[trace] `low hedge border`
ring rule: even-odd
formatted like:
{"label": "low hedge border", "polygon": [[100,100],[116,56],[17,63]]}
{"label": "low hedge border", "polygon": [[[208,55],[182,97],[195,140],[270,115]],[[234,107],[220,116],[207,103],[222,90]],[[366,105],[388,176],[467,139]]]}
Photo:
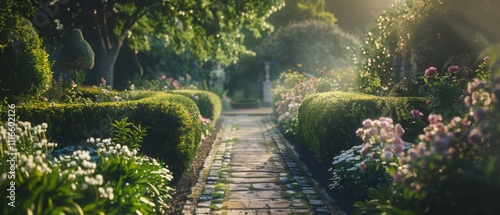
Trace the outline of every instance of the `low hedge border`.
{"label": "low hedge border", "polygon": [[424,120],[414,120],[410,113],[412,109],[425,110],[425,98],[415,97],[378,97],[364,94],[340,92],[326,92],[311,95],[305,98],[301,103],[298,112],[298,130],[297,139],[299,143],[304,144],[315,156],[321,163],[329,162],[343,150],[345,150],[357,144],[361,144],[360,138],[355,136],[355,131],[362,125],[362,121],[369,118],[377,118],[381,116],[392,117],[395,123],[399,123],[405,128],[406,132],[403,138],[406,140],[412,140],[416,138],[418,134],[424,126]]}
{"label": "low hedge border", "polygon": [[84,104],[57,104],[53,107],[46,103],[16,107],[16,115],[23,121],[29,121],[36,124],[46,122],[50,124],[47,133],[61,147],[73,144],[87,144],[84,140],[90,137],[109,138],[111,120],[117,120],[128,116],[130,122],[147,128],[147,135],[140,149],[145,155],[163,160],[177,179],[187,168],[191,161],[195,157],[198,146],[201,141],[202,130],[198,107],[192,100],[184,96],[164,93],[149,93],[148,97],[134,101],[120,102],[105,102],[88,105]]}
{"label": "low hedge border", "polygon": [[[222,109],[222,103],[221,99],[218,95],[214,93],[209,91],[199,90],[174,90],[169,93],[184,95],[188,97],[196,103],[200,111],[200,113],[204,118],[208,118],[214,122],[218,122],[217,121],[221,115]],[[197,96],[198,99],[194,98]]]}

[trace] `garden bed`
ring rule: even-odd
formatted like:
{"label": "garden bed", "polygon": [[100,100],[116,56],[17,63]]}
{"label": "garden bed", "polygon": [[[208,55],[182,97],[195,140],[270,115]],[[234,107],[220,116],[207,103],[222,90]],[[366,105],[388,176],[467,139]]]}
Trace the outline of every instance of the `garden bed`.
{"label": "garden bed", "polygon": [[216,122],[215,128],[212,132],[210,136],[205,139],[200,145],[197,152],[196,156],[192,162],[189,169],[185,171],[184,175],[180,179],[177,183],[171,185],[175,188],[175,192],[172,196],[172,206],[171,204],[172,211],[169,212],[169,214],[182,214],[182,210],[185,202],[191,192],[191,188],[196,184],[199,177],[200,171],[203,167],[204,162],[210,151],[220,129],[223,123],[223,119],[221,119]]}

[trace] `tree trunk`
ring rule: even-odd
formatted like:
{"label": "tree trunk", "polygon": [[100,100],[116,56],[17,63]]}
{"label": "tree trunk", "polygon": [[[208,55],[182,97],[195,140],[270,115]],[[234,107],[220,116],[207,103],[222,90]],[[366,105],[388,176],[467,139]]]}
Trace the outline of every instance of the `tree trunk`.
{"label": "tree trunk", "polygon": [[101,40],[99,33],[95,30],[95,34],[92,35],[92,39],[89,42],[91,45],[95,54],[95,62],[93,70],[93,73],[96,74],[94,79],[96,84],[100,83],[102,78],[106,79],[106,85],[113,87],[114,85],[114,66],[119,53],[124,42],[117,42],[109,49],[102,43],[100,42]]}

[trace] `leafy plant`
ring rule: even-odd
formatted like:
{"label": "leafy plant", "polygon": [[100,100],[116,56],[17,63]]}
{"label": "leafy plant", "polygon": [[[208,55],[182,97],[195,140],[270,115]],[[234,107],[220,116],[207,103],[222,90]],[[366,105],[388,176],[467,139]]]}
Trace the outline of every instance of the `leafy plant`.
{"label": "leafy plant", "polygon": [[123,118],[125,119],[120,120],[116,120],[111,124],[112,128],[111,135],[113,136],[112,141],[115,143],[128,146],[131,150],[137,149],[142,145],[143,139],[146,135],[146,128],[142,128],[141,125],[136,126],[132,123],[128,122],[128,117]]}

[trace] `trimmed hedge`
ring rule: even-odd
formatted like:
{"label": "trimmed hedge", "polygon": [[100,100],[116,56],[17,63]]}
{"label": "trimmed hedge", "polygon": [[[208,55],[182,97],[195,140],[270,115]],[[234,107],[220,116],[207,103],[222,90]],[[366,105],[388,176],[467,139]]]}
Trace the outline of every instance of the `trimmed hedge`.
{"label": "trimmed hedge", "polygon": [[[212,120],[213,122],[217,122],[217,121],[221,115],[222,109],[222,103],[221,99],[218,95],[214,93],[209,91],[199,90],[175,90],[170,92],[170,93],[183,95],[189,98],[195,102],[200,110],[200,114],[205,118]],[[195,96],[198,96],[198,99],[195,99]]]}
{"label": "trimmed hedge", "polygon": [[395,123],[399,123],[405,128],[406,132],[402,139],[413,141],[424,126],[424,120],[415,121],[412,117],[410,113],[412,109],[425,110],[425,98],[415,97],[377,97],[364,94],[340,92],[326,92],[311,95],[305,98],[300,105],[298,112],[298,133],[297,138],[299,142],[304,144],[315,156],[321,162],[329,162],[342,151],[362,142],[360,138],[355,135],[355,131],[362,126],[362,121],[369,118],[378,118],[382,116],[392,117]]}
{"label": "trimmed hedge", "polygon": [[81,104],[57,104],[52,108],[47,103],[28,106],[20,106],[15,110],[21,121],[29,121],[35,124],[46,122],[50,123],[47,133],[61,147],[73,144],[86,144],[85,140],[90,137],[95,137],[105,138],[109,137],[111,120],[116,120],[126,117],[133,123],[147,128],[147,135],[140,149],[145,155],[163,160],[177,179],[186,169],[196,154],[197,148],[201,140],[202,131],[198,108],[194,102],[184,96],[161,93],[151,93],[149,97],[133,101],[123,102],[106,102],[89,105]]}

